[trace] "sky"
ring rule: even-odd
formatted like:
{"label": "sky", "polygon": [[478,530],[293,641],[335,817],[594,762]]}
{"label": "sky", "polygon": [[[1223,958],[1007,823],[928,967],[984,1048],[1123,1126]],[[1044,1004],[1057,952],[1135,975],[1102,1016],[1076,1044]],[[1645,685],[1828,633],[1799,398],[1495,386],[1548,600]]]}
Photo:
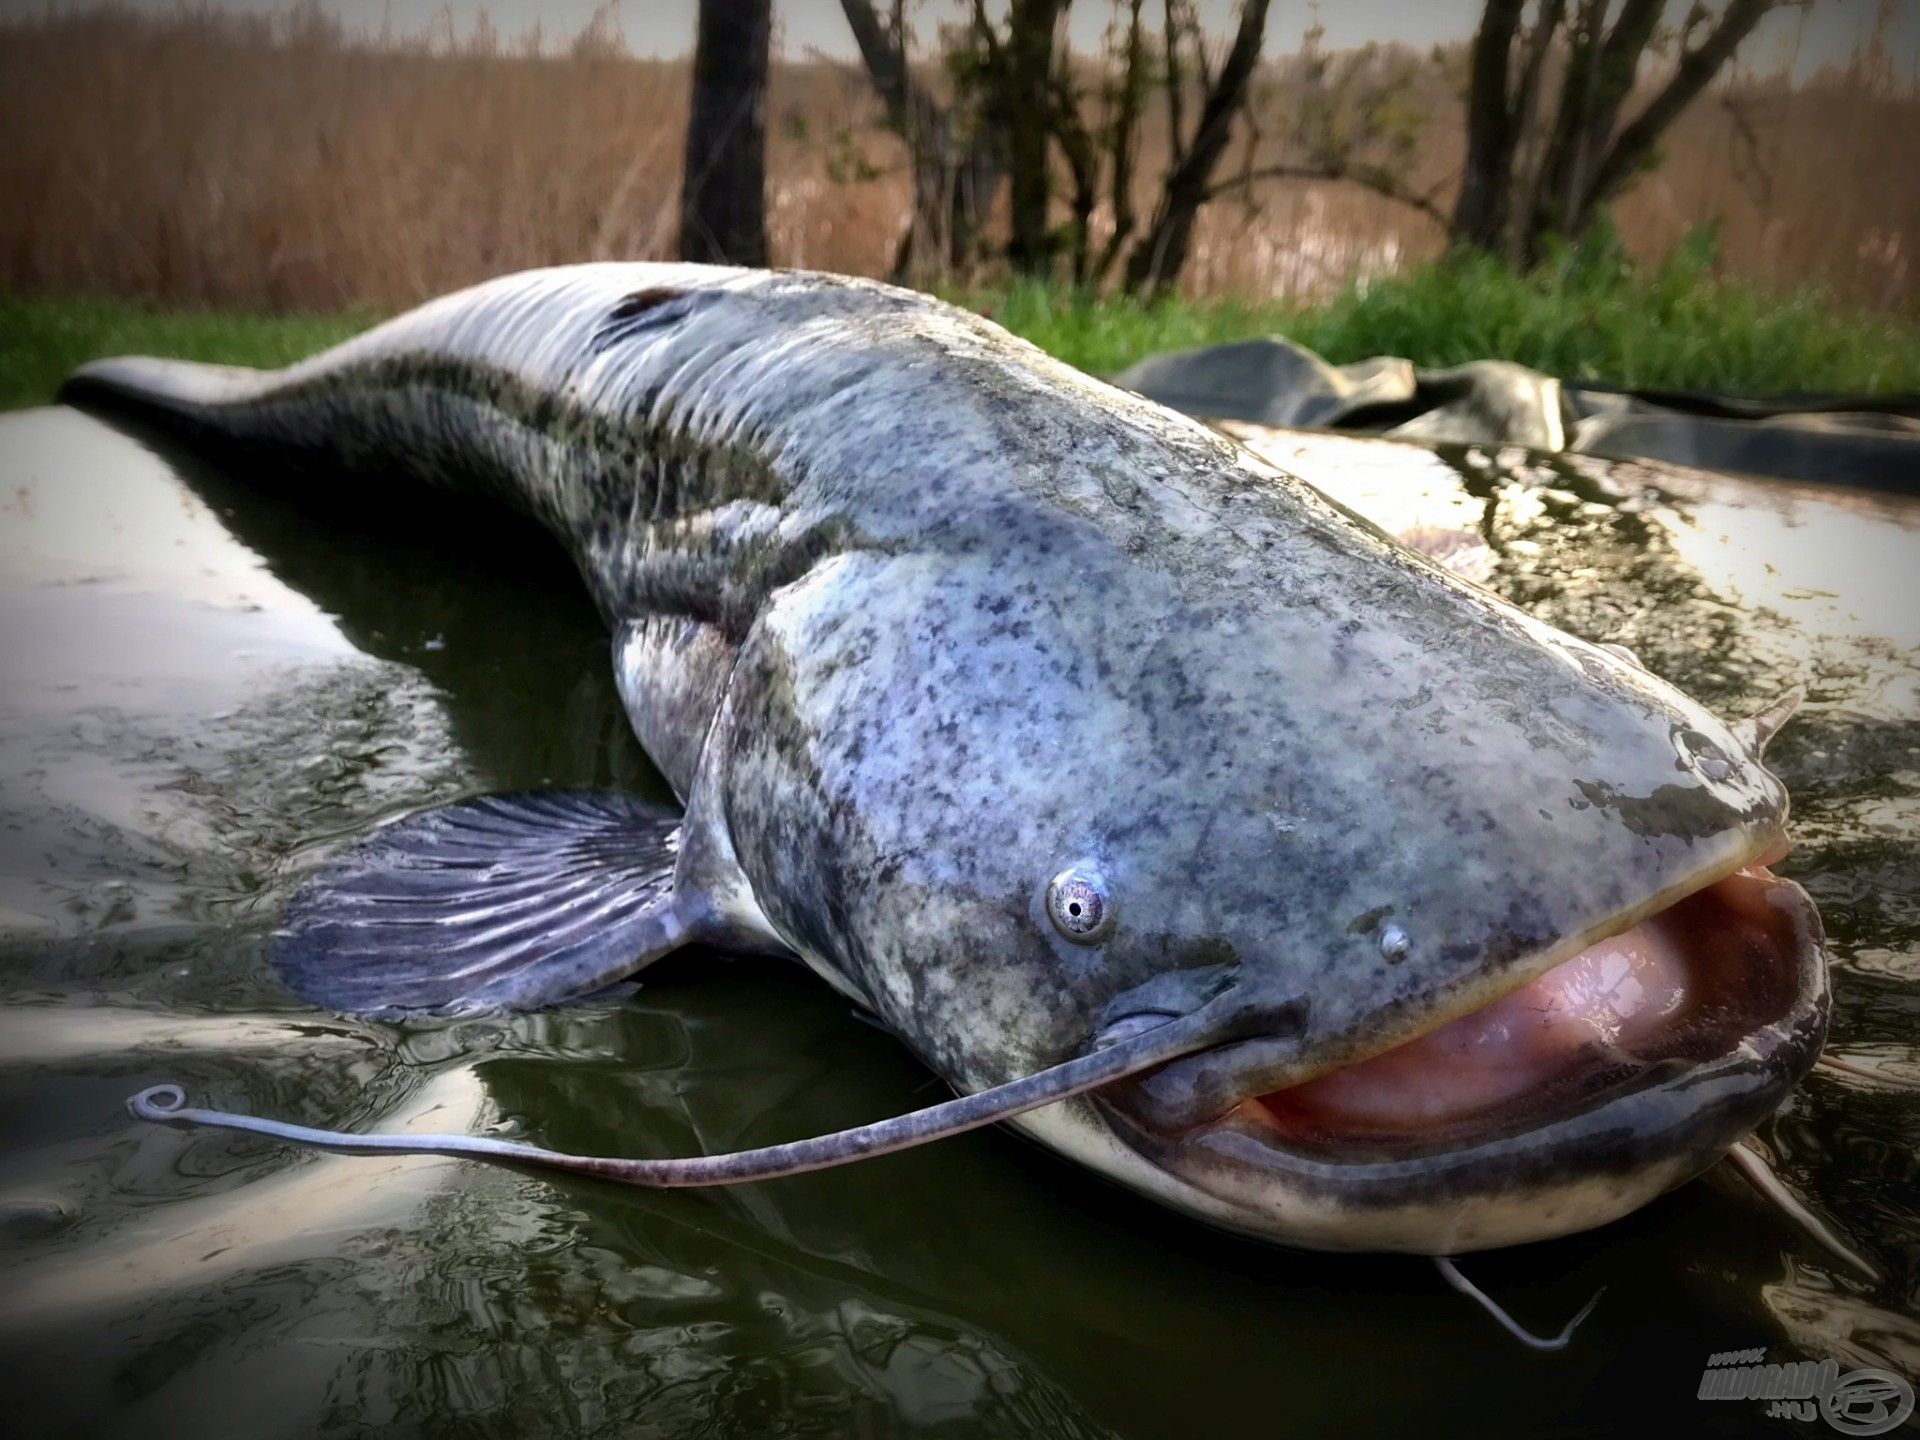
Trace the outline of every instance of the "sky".
{"label": "sky", "polygon": [[[418,34],[451,25],[463,34],[483,9],[503,33],[516,33],[538,16],[549,36],[566,36],[585,26],[597,7],[596,0],[367,0],[320,0],[321,7],[355,29],[378,31],[385,22],[397,34]],[[1371,40],[1394,40],[1420,47],[1470,36],[1480,11],[1480,0],[1328,0],[1316,8],[1328,49],[1352,48]],[[1747,62],[1769,71],[1790,54],[1796,57],[1796,73],[1804,75],[1826,63],[1843,63],[1872,25],[1881,0],[1815,0],[1805,14],[1794,8],[1769,17],[1742,55]],[[697,0],[619,0],[614,11],[629,48],[642,55],[677,56],[690,49]],[[813,51],[851,59],[853,47],[838,0],[773,0],[782,54],[798,59]],[[1891,51],[1899,72],[1911,75],[1920,56],[1920,0],[1892,0]],[[1306,0],[1273,0],[1267,46],[1271,53],[1292,52],[1317,12]],[[1112,10],[1108,0],[1077,0],[1069,13],[1070,36],[1077,49],[1096,48]],[[0,0],[0,16],[95,8],[101,0]],[[195,7],[262,14],[285,11],[290,0],[194,0]],[[1203,14],[1218,33],[1226,29],[1236,8],[1234,0],[1199,0]],[[958,0],[915,0],[923,25],[964,10]],[[179,8],[181,0],[119,0],[130,9],[161,12]],[[1688,0],[1671,0],[1676,18],[1688,8]]]}

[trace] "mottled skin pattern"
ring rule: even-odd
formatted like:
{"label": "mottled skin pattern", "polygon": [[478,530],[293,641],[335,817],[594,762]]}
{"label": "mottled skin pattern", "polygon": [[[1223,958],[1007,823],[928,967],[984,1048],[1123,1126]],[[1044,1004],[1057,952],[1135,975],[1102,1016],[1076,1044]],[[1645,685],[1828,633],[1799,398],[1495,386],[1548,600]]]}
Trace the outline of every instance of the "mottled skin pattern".
{"label": "mottled skin pattern", "polygon": [[[1609,1219],[1695,1172],[1768,1112],[1816,1054],[1826,1009],[1816,921],[1804,921],[1802,1003],[1767,1042],[1563,1126],[1383,1168],[1234,1153],[1230,1128],[1199,1147],[1159,1144],[1148,1134],[1210,1118],[1235,1099],[1376,1051],[1473,1007],[1753,856],[1779,834],[1786,795],[1720,721],[1622,658],[1557,632],[1438,568],[1201,425],[1067,368],[973,315],[882,284],[803,274],[600,264],[513,276],[437,302],[288,372],[209,385],[196,370],[167,402],[226,436],[508,496],[567,542],[614,633],[616,672],[638,735],[689,808],[678,885],[707,899],[707,933],[722,943],[790,951],[870,1008],[955,1087],[974,1091],[1083,1054],[1101,1034],[1239,994],[1232,1048],[1175,1064],[1122,1106],[1076,1100],[1020,1122],[1053,1147],[1217,1223],[1309,1244],[1444,1251],[1556,1233]],[[1078,862],[1109,881],[1117,924],[1102,944],[1070,944],[1046,919],[1048,879]],[[166,390],[165,372],[115,361],[87,372],[94,386]]]}

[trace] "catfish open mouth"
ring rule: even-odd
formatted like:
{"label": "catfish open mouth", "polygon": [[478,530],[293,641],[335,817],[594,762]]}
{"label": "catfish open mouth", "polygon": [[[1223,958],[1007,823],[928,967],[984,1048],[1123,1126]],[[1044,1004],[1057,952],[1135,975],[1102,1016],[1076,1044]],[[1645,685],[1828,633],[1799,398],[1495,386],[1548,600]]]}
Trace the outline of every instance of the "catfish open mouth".
{"label": "catfish open mouth", "polygon": [[[1816,1054],[1825,1011],[1818,918],[1803,890],[1767,868],[1786,853],[1783,843],[1466,1013],[1406,1040],[1276,1089],[1248,1090],[1225,1110],[1158,1125],[1124,1082],[1102,1096],[1103,1106],[1142,1147],[1164,1157],[1231,1132],[1243,1157],[1249,1146],[1321,1163],[1389,1161],[1443,1153],[1461,1156],[1487,1144],[1552,1126],[1717,1065],[1766,1071],[1765,1088],[1783,1093]],[[1227,1064],[1231,1046],[1197,1059]]]}
{"label": "catfish open mouth", "polygon": [[1458,1146],[1542,1122],[1735,1051],[1748,1035],[1788,1014],[1798,997],[1797,928],[1788,884],[1757,863],[1695,892],[1624,931],[1606,938],[1491,1002],[1392,1049],[1240,1102],[1239,1117],[1271,1129],[1275,1140],[1298,1148],[1381,1151]]}

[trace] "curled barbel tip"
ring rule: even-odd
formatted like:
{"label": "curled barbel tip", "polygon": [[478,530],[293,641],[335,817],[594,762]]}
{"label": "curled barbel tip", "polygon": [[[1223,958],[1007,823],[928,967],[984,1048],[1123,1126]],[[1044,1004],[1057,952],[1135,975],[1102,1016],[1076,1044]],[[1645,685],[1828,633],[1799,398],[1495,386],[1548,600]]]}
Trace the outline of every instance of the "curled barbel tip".
{"label": "curled barbel tip", "polygon": [[1514,1338],[1531,1349],[1543,1352],[1556,1352],[1565,1348],[1578,1327],[1593,1310],[1605,1291],[1605,1287],[1600,1288],[1555,1336],[1542,1336],[1529,1331],[1495,1301],[1464,1275],[1449,1256],[1432,1256],[1441,1274],[1452,1288],[1474,1300]]}
{"label": "curled barbel tip", "polygon": [[135,1118],[164,1123],[185,1107],[186,1096],[183,1087],[172,1083],[162,1083],[148,1088],[130,1097],[126,1103],[128,1110]]}

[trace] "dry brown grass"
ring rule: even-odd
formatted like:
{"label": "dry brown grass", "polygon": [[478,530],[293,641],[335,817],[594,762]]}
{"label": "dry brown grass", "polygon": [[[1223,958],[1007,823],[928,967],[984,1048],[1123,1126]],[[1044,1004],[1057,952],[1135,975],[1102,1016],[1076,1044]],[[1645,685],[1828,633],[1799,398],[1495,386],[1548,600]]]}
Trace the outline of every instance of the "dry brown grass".
{"label": "dry brown grass", "polygon": [[[490,38],[407,50],[354,40],[311,18],[291,26],[189,15],[160,19],[113,13],[0,27],[0,288],[39,293],[101,292],[171,303],[307,309],[401,305],[501,271],[576,259],[662,257],[670,246],[686,89],[684,64],[629,58],[601,32],[554,56]],[[1699,104],[1670,137],[1665,164],[1616,209],[1630,248],[1658,256],[1692,224],[1719,219],[1725,269],[1780,285],[1822,280],[1858,303],[1911,314],[1920,304],[1912,256],[1920,228],[1920,186],[1904,138],[1920,132],[1920,96],[1857,72],[1798,88],[1752,78]],[[771,242],[779,263],[884,274],[907,212],[899,143],[884,132],[860,76],[826,63],[776,66],[770,125]],[[1204,217],[1185,287],[1195,294],[1306,295],[1437,252],[1441,236],[1427,218],[1349,185],[1288,182],[1260,186],[1254,207],[1220,201]],[[1458,107],[1438,72],[1424,83],[1434,113],[1409,167],[1416,184],[1443,184],[1458,162]],[[1269,133],[1280,134],[1296,95],[1285,63],[1271,69],[1260,103]]]}

